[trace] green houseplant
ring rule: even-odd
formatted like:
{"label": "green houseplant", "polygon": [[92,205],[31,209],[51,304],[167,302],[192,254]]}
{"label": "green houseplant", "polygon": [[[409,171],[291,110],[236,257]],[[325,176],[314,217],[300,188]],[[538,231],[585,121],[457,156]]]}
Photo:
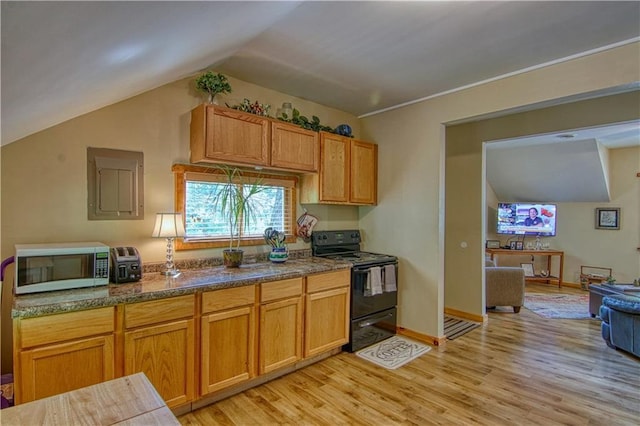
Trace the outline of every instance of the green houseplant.
{"label": "green houseplant", "polygon": [[256,218],[256,210],[259,206],[254,196],[263,191],[262,181],[260,177],[249,180],[239,168],[225,165],[216,166],[226,178],[212,202],[213,208],[218,209],[225,219],[228,227],[229,248],[223,250],[223,257],[224,265],[228,267],[239,267],[242,262],[243,252],[240,248],[240,231],[241,227],[247,228]]}
{"label": "green houseplant", "polygon": [[214,104],[215,96],[220,93],[224,94],[229,93],[232,91],[231,87],[226,76],[222,74],[209,71],[199,76],[196,80],[196,88],[200,91],[209,95],[208,102]]}

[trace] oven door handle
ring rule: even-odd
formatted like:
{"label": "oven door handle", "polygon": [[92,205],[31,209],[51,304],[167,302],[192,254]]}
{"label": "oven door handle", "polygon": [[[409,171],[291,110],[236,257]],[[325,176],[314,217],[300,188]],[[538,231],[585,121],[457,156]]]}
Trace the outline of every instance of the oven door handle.
{"label": "oven door handle", "polygon": [[381,316],[372,318],[362,322],[358,323],[358,327],[361,328],[367,327],[375,324],[389,317],[393,317],[393,313],[387,313]]}
{"label": "oven door handle", "polygon": [[[373,265],[371,266],[366,266],[356,267],[352,268],[352,272],[356,274],[368,274]],[[393,265],[397,267],[398,263],[396,262],[390,262],[388,263],[383,263],[375,265],[375,266],[380,267],[382,272],[384,272],[384,266],[389,265]]]}

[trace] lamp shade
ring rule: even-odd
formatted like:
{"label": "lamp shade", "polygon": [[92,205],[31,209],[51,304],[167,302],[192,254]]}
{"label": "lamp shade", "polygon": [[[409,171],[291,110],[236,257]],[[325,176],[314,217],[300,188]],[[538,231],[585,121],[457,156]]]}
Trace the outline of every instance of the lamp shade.
{"label": "lamp shade", "polygon": [[185,231],[181,213],[157,213],[154,229],[151,237],[164,238],[169,238],[182,237],[185,235]]}

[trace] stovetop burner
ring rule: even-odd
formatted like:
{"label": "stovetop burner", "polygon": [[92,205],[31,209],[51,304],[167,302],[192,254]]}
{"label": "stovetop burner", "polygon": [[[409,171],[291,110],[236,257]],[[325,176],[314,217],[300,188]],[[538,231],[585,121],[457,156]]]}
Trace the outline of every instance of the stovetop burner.
{"label": "stovetop burner", "polygon": [[370,252],[360,251],[360,234],[358,230],[350,230],[346,231],[326,231],[314,232],[312,235],[312,249],[313,255],[335,260],[342,260],[350,262],[357,266],[364,265],[382,264],[398,261],[395,256]]}

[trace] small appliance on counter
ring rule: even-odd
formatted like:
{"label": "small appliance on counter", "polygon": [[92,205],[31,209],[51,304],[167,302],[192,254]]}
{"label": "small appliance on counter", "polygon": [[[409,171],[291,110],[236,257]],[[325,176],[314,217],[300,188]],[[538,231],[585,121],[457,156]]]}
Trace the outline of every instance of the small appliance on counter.
{"label": "small appliance on counter", "polygon": [[138,281],[142,278],[142,262],[138,250],[133,247],[112,247],[110,250],[110,259],[111,263],[110,274],[110,281],[117,284]]}
{"label": "small appliance on counter", "polygon": [[79,242],[71,243],[15,244],[15,261],[16,265],[15,288],[15,294],[33,293],[105,285],[109,283],[109,247],[99,242]]}

